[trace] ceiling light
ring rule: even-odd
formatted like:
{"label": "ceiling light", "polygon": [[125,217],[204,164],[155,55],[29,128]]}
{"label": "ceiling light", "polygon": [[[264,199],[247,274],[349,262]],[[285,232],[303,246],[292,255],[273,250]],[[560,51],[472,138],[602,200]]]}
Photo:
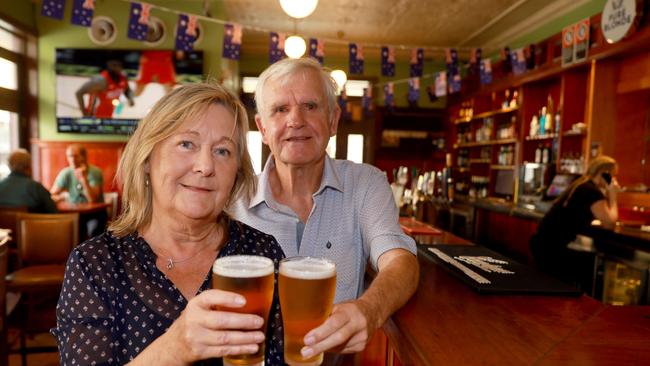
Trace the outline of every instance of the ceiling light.
{"label": "ceiling light", "polygon": [[280,0],[280,4],[283,10],[290,16],[294,18],[303,18],[309,16],[315,9],[318,3],[318,0]]}
{"label": "ceiling light", "polygon": [[305,53],[306,49],[306,44],[303,38],[294,35],[286,38],[284,46],[285,52],[288,57],[293,58],[298,58],[302,57]]}
{"label": "ceiling light", "polygon": [[344,86],[347,81],[347,76],[345,72],[343,70],[337,69],[338,70],[334,70],[331,72],[331,76],[335,81],[338,86],[339,91],[342,90]]}

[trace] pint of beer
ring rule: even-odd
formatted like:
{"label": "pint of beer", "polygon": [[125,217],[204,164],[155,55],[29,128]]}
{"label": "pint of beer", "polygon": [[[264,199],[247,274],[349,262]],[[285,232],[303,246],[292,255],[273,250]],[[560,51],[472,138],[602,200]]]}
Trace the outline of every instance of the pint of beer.
{"label": "pint of beer", "polygon": [[[212,288],[237,293],[246,298],[246,306],[238,308],[219,307],[218,310],[259,315],[264,319],[264,324],[260,330],[266,334],[267,321],[273,297],[274,285],[274,264],[271,259],[260,256],[235,255],[218,258],[213,266]],[[263,365],[264,359],[264,342],[259,345],[258,353],[252,354],[229,356],[224,357],[224,365]]]}
{"label": "pint of beer", "polygon": [[285,362],[292,366],[321,365],[323,358],[322,353],[309,358],[303,358],[300,352],[301,348],[305,346],[303,340],[306,334],[311,330],[321,325],[328,317],[332,310],[336,286],[336,271],[334,263],[325,259],[306,257],[295,257],[285,259],[280,263],[279,276],[279,293],[282,312],[284,332],[284,352]]}

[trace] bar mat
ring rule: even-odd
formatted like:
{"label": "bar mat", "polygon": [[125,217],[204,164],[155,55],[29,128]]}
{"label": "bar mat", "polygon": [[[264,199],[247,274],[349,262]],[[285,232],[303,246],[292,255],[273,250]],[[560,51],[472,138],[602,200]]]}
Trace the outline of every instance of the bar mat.
{"label": "bar mat", "polygon": [[519,263],[491,250],[479,245],[418,245],[420,254],[423,254],[452,273],[456,277],[479,293],[489,295],[536,295],[579,296],[583,293],[576,288]]}

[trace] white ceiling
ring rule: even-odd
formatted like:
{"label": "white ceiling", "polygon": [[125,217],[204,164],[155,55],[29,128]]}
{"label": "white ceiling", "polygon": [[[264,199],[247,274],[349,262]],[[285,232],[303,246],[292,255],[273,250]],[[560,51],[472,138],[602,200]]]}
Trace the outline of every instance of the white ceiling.
{"label": "white ceiling", "polygon": [[357,42],[367,45],[389,44],[407,49],[416,46],[441,50],[447,47],[467,48],[480,46],[488,50],[503,46],[550,20],[563,15],[589,0],[350,0],[320,0],[315,12],[304,19],[295,21],[283,12],[277,0],[223,0],[226,18],[245,25],[242,55],[266,53],[268,48],[268,33],[261,31],[253,31],[251,26],[264,30],[291,33],[295,32],[304,36],[326,39],[326,55],[347,54],[346,42]]}

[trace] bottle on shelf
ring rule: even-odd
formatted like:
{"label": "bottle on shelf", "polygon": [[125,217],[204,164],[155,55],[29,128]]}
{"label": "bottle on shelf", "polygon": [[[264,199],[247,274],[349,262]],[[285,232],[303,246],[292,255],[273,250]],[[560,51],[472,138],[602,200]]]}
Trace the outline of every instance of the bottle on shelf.
{"label": "bottle on shelf", "polygon": [[549,150],[551,149],[546,146],[545,145],[542,149],[542,154],[541,161],[544,165],[545,164],[549,163]]}
{"label": "bottle on shelf", "polygon": [[516,90],[514,90],[512,98],[509,103],[509,108],[516,108],[518,105],[518,91]]}
{"label": "bottle on shelf", "polygon": [[555,133],[556,133],[559,135],[561,131],[561,117],[559,109],[558,111],[556,111],[554,118],[555,129]]}
{"label": "bottle on shelf", "polygon": [[535,152],[535,157],[534,159],[535,163],[541,163],[542,155],[542,149],[541,144],[539,144],[536,149]]}
{"label": "bottle on shelf", "polygon": [[502,104],[502,109],[508,109],[510,104],[510,91],[511,90],[507,89],[505,91],[505,96],[504,100]]}
{"label": "bottle on shelf", "polygon": [[530,137],[534,137],[538,135],[539,129],[539,123],[537,115],[533,115],[533,116],[530,123],[530,130],[529,135]]}
{"label": "bottle on shelf", "polygon": [[538,134],[540,135],[544,135],[546,132],[546,107],[545,105],[539,113],[539,130]]}

